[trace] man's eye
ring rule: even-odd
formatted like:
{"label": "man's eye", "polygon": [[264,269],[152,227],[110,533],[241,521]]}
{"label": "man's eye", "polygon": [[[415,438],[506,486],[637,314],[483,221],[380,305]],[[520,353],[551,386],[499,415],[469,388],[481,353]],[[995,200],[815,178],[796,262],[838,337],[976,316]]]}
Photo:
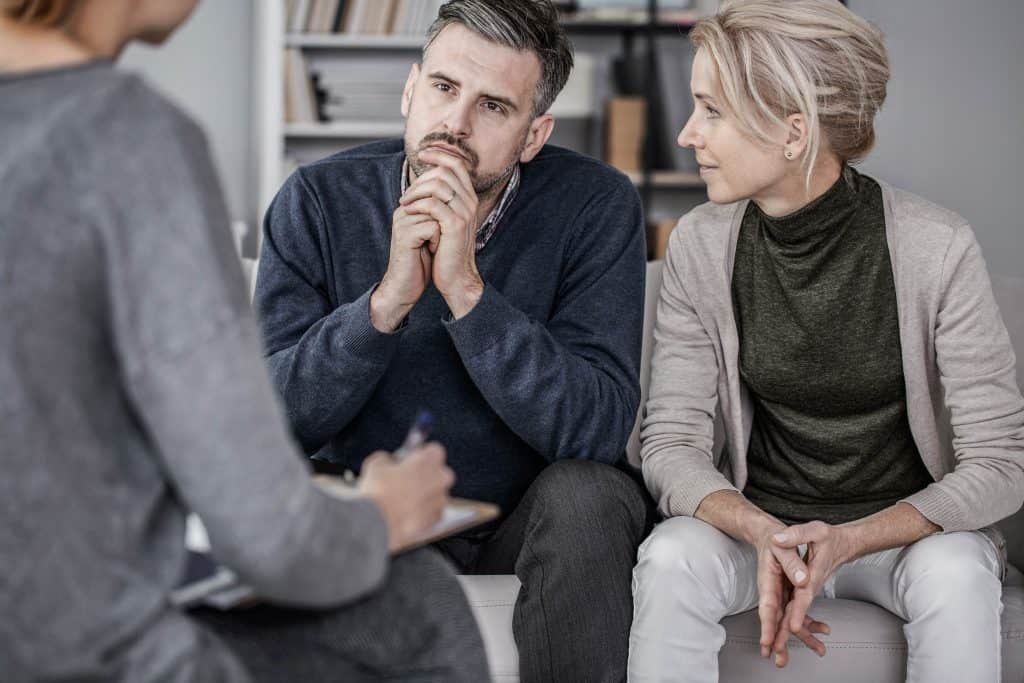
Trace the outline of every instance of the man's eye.
{"label": "man's eye", "polygon": [[485,102],[484,105],[487,110],[494,113],[504,113],[504,108],[500,104],[493,102]]}
{"label": "man's eye", "polygon": [[434,87],[443,92],[448,92],[452,89],[450,85],[446,83],[436,83]]}

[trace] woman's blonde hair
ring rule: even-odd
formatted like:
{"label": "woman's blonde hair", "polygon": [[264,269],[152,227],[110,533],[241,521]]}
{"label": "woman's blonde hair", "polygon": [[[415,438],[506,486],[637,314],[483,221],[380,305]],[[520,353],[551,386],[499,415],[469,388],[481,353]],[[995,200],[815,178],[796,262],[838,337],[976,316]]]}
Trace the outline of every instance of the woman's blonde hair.
{"label": "woman's blonde hair", "polygon": [[0,12],[13,20],[28,23],[54,28],[64,26],[76,11],[83,0],[0,0]]}
{"label": "woman's blonde hair", "polygon": [[888,59],[880,31],[835,0],[725,0],[717,14],[699,21],[689,34],[694,50],[703,48],[713,64],[711,78],[717,81],[724,109],[736,118],[742,130],[767,144],[772,127],[785,123],[786,116],[800,112],[808,121],[809,141],[803,160],[809,181],[824,138],[832,151],[845,163],[855,163],[865,157],[875,142],[874,117],[884,102],[890,73]]}

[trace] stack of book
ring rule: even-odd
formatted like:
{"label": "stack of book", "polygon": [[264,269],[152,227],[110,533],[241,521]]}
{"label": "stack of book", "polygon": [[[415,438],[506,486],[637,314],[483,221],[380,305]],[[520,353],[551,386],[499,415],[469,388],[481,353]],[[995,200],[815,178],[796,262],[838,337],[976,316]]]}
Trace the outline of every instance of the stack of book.
{"label": "stack of book", "polygon": [[355,35],[423,35],[436,17],[443,0],[284,0],[288,31],[294,33],[337,33]]}
{"label": "stack of book", "polygon": [[412,61],[407,57],[389,58],[373,55],[350,54],[342,58],[325,58],[317,62],[316,69],[318,74],[317,85],[320,90],[323,104],[321,111],[322,119],[328,121],[401,121],[400,103],[403,90]]}

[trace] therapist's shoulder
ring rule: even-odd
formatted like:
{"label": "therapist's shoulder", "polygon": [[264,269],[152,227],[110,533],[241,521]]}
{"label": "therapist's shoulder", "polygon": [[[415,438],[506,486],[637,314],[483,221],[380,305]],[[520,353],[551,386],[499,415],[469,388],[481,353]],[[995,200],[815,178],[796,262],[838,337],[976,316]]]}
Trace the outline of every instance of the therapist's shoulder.
{"label": "therapist's shoulder", "polygon": [[178,105],[152,87],[140,76],[132,72],[110,69],[101,74],[95,85],[91,106],[83,106],[81,117],[97,140],[117,148],[129,148],[136,158],[146,158],[186,144],[206,150],[208,143],[204,132],[198,123]]}

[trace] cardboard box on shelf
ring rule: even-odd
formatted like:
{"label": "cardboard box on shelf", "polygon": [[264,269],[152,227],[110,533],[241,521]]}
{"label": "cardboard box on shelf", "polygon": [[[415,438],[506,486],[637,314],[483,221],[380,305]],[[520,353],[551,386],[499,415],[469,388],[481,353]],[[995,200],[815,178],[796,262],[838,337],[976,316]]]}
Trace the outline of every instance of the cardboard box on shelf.
{"label": "cardboard box on shelf", "polygon": [[607,104],[606,161],[622,171],[639,171],[641,167],[643,146],[646,126],[646,102],[643,97],[623,96],[610,98]]}

